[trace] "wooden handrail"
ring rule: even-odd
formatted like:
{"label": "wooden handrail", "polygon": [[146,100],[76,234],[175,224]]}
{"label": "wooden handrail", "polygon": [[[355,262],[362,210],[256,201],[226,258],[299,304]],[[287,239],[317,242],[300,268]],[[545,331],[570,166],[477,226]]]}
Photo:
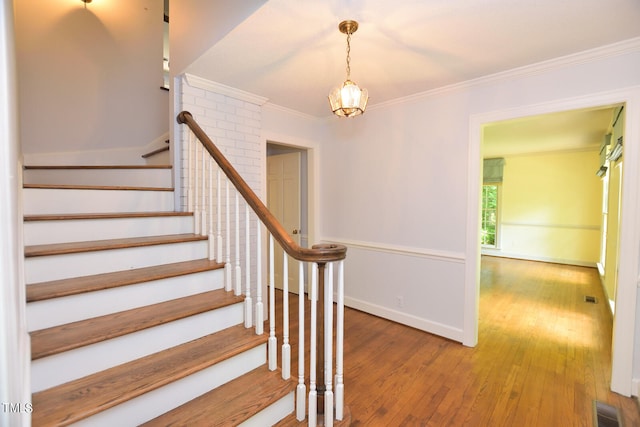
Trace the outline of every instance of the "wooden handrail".
{"label": "wooden handrail", "polygon": [[197,123],[189,111],[181,111],[177,117],[178,123],[186,124],[200,141],[222,170],[270,232],[275,239],[290,256],[296,260],[323,264],[329,262],[341,260],[346,257],[346,247],[342,245],[330,244],[321,244],[315,245],[311,248],[304,248],[299,246],[248,185],[236,170]]}

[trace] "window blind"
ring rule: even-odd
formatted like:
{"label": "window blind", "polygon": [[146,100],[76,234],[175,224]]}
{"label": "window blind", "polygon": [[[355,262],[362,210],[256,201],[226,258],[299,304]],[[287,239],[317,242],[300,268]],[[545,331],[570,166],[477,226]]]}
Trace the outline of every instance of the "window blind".
{"label": "window blind", "polygon": [[503,180],[503,169],[505,162],[504,158],[494,158],[490,159],[483,159],[483,183],[501,183]]}

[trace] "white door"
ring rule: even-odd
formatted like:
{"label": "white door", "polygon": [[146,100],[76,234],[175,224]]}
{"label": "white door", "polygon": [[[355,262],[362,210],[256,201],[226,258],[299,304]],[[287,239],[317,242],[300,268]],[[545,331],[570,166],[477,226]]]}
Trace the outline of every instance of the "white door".
{"label": "white door", "polygon": [[[301,154],[297,152],[267,156],[267,205],[270,210],[296,242],[300,245],[300,227],[301,221],[300,188]],[[276,288],[283,289],[283,250],[276,244],[274,250],[274,277]],[[298,261],[288,258],[288,274],[289,290],[298,293]]]}

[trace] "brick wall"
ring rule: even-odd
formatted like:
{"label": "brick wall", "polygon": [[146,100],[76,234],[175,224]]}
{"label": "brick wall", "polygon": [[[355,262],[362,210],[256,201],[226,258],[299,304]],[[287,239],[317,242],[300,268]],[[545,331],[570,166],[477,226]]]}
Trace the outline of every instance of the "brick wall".
{"label": "brick wall", "polygon": [[[193,77],[183,76],[176,88],[178,109],[176,113],[184,110],[189,111],[200,126],[257,195],[262,198],[262,170],[265,159],[265,148],[261,136],[261,99],[252,97],[235,96],[219,92],[215,83],[203,81]],[[176,165],[176,172],[181,177],[180,208],[188,211],[188,188],[189,180],[193,181],[193,168],[201,168],[201,153],[198,154],[197,165],[193,160],[193,149],[191,149],[191,174],[189,170],[189,132],[186,126],[179,125],[178,134],[179,143],[175,145],[181,154],[180,165]],[[217,216],[214,220],[215,236],[219,230],[224,239],[222,261],[230,260],[232,268],[236,267],[235,251],[235,191],[231,188],[229,202],[230,234],[229,245],[231,250],[227,254],[226,205],[225,179],[221,185],[221,229],[217,230]],[[256,216],[252,212],[250,220],[251,274],[252,293],[255,303],[256,269]],[[241,199],[239,212],[240,224],[240,262],[243,291],[246,282],[245,267],[245,205]],[[217,183],[213,182],[212,192],[205,190],[205,199],[212,193],[212,201],[217,202]],[[202,199],[198,193],[198,206],[202,209]],[[267,282],[263,273],[263,283]]]}

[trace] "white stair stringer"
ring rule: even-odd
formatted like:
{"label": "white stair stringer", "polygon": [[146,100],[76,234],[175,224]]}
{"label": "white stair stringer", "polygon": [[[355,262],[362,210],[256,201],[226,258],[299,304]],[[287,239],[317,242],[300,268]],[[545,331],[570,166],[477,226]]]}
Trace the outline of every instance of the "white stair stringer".
{"label": "white stair stringer", "polygon": [[27,306],[28,331],[33,331],[140,307],[222,288],[224,284],[224,269],[217,269],[129,285],[31,302]]}
{"label": "white stair stringer", "polygon": [[[266,343],[210,367],[121,404],[74,424],[78,427],[106,427],[139,425],[183,404],[248,372],[266,363]],[[292,412],[293,405],[288,413]],[[271,424],[262,424],[263,427]]]}
{"label": "white stair stringer", "polygon": [[237,303],[230,306],[220,308],[114,338],[32,361],[32,392],[36,392],[92,374],[201,337],[237,325],[243,321],[243,303]]}
{"label": "white stair stringer", "polygon": [[132,269],[199,259],[208,257],[208,243],[205,239],[195,241],[156,245],[91,251],[65,254],[28,257],[25,261],[25,275],[26,283],[35,283],[76,277],[85,276]]}
{"label": "white stair stringer", "polygon": [[165,188],[173,186],[171,167],[161,167],[155,168],[131,166],[127,167],[70,167],[42,168],[32,167],[25,169],[22,181],[26,184],[35,184],[46,183],[50,185],[72,185],[80,183],[84,185],[107,186],[129,186]]}
{"label": "white stair stringer", "polygon": [[193,215],[187,215],[163,216],[128,216],[108,218],[92,217],[79,219],[47,220],[38,220],[24,221],[24,245],[34,245],[75,242],[82,241],[90,236],[90,240],[101,240],[150,236],[166,234],[180,234],[193,233]]}
{"label": "white stair stringer", "polygon": [[95,189],[89,188],[85,189],[63,188],[24,188],[24,215],[52,214],[103,213],[132,212],[158,212],[174,210],[174,196],[172,191],[145,189],[128,190],[124,189]]}

